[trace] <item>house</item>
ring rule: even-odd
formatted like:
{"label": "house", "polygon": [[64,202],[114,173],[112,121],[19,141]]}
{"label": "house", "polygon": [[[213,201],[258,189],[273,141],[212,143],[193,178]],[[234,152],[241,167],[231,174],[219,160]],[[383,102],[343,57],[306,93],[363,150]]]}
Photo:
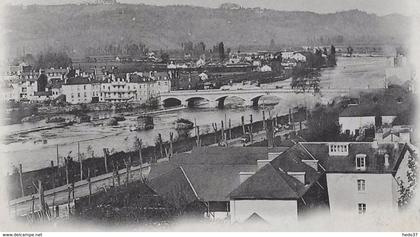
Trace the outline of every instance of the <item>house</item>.
{"label": "house", "polygon": [[144,103],[149,100],[153,98],[158,97],[161,93],[170,91],[171,85],[166,73],[151,72],[147,73],[140,73],[137,72],[133,73],[128,73],[124,75],[118,75],[116,76],[113,74],[108,77],[105,82],[101,82],[100,87],[100,95],[99,102],[126,102],[128,101]]}
{"label": "house", "polygon": [[395,213],[398,209],[398,185],[397,180],[406,174],[402,171],[407,169],[407,165],[400,165],[406,163],[409,155],[413,152],[410,144],[396,143],[380,143],[376,142],[351,142],[347,143],[343,142],[327,143],[303,142],[299,144],[306,152],[305,156],[314,158],[319,161],[319,165],[325,169],[329,202],[329,208],[331,216],[339,216],[343,214],[347,216],[370,215],[379,216],[386,213],[389,214]]}
{"label": "house", "polygon": [[300,153],[305,153],[298,144],[289,149],[273,159],[258,160],[259,168],[255,173],[241,173],[243,181],[240,186],[230,193],[231,219],[232,223],[241,223],[246,221],[254,215],[258,215],[261,219],[270,224],[288,224],[296,223],[300,216],[304,216],[312,210],[316,210],[328,207],[328,198],[324,172],[319,166],[317,161],[310,157],[306,159],[301,159]]}
{"label": "house", "polygon": [[341,127],[341,131],[344,133],[356,135],[362,134],[365,129],[370,128],[379,128],[383,126],[391,124],[396,117],[400,114],[411,109],[412,105],[411,99],[408,91],[403,88],[395,87],[397,88],[389,88],[382,90],[377,93],[366,94],[361,96],[358,104],[349,104],[339,115],[339,123]]}
{"label": "house", "polygon": [[207,214],[210,218],[219,219],[224,219],[229,217],[231,208],[229,194],[240,185],[241,172],[255,172],[258,168],[258,160],[265,160],[269,157],[276,156],[287,149],[283,147],[272,148],[262,147],[201,147],[194,148],[190,154],[184,153],[176,154],[170,161],[153,164],[149,176],[149,186],[159,195],[165,198],[168,203],[187,209],[196,208],[202,215]]}
{"label": "house", "polygon": [[411,144],[395,143],[361,142],[300,142],[271,160],[259,161],[260,167],[256,172],[244,172],[241,184],[230,194],[230,204],[231,222],[246,222],[251,216],[256,215],[261,219],[270,224],[287,224],[295,222],[306,215],[310,215],[315,210],[328,210],[331,216],[361,217],[359,215],[371,215],[376,216],[395,213],[398,209],[399,189],[398,180],[403,180],[407,183],[408,158],[413,155],[415,149]]}
{"label": "house", "polygon": [[90,78],[77,76],[79,77],[71,78],[67,79],[65,83],[62,86],[62,94],[64,94],[66,98],[66,102],[72,104],[76,104],[89,103],[99,101],[99,82],[94,81]]}
{"label": "house", "polygon": [[265,65],[261,67],[260,70],[262,72],[271,72],[272,70],[272,68],[270,66],[266,65]]}

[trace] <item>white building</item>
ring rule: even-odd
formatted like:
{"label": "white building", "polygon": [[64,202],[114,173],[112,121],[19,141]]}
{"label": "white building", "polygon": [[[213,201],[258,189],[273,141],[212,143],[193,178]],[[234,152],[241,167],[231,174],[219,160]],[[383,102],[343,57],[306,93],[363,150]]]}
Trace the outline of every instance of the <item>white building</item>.
{"label": "white building", "polygon": [[407,143],[347,142],[300,142],[279,155],[274,155],[275,159],[258,160],[259,168],[256,172],[242,172],[241,184],[230,195],[231,222],[246,222],[252,219],[258,219],[273,225],[287,225],[314,211],[324,210],[334,217],[360,218],[360,215],[370,215],[378,217],[385,214],[390,215],[397,212],[399,195],[397,180],[407,180],[406,174],[408,169],[407,160],[413,153],[412,145]]}
{"label": "white building", "polygon": [[368,104],[351,104],[339,114],[339,123],[341,127],[341,133],[352,134],[357,136],[360,134],[367,128],[374,127],[378,128],[382,126],[391,124],[401,110],[401,106],[394,102],[393,104],[376,104],[372,103]]}
{"label": "white building", "polygon": [[99,82],[94,82],[89,78],[77,77],[75,78],[71,78],[66,81],[62,86],[62,92],[66,97],[66,102],[72,104],[90,103],[99,101]]}
{"label": "white building", "polygon": [[161,93],[170,91],[171,87],[170,81],[166,75],[166,73],[148,72],[150,73],[138,73],[126,74],[125,77],[121,76],[116,77],[113,75],[100,84],[100,95],[99,102],[125,102],[127,101],[144,103],[153,98],[158,97]]}

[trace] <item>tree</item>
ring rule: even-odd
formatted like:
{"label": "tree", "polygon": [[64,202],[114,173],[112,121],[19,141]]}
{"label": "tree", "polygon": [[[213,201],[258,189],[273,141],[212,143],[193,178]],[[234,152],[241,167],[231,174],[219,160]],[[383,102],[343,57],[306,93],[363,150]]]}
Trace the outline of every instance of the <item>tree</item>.
{"label": "tree", "polygon": [[161,59],[162,63],[168,63],[170,58],[169,59],[169,54],[165,52],[166,53],[162,53],[161,55]]}
{"label": "tree", "polygon": [[322,142],[333,141],[337,141],[341,140],[340,135],[340,127],[338,123],[338,110],[333,108],[323,105],[315,108],[312,112],[307,124],[308,126],[308,141],[315,141]]}
{"label": "tree", "polygon": [[218,51],[220,60],[223,61],[225,59],[225,55],[224,44],[225,43],[221,42],[218,44]]}
{"label": "tree", "polygon": [[42,53],[39,55],[35,64],[35,69],[50,68],[66,68],[70,66],[72,62],[70,57],[64,52],[47,52],[46,54]]}
{"label": "tree", "polygon": [[333,44],[332,46],[331,44],[330,53],[328,56],[328,66],[336,66],[336,50]]}
{"label": "tree", "polygon": [[398,191],[400,195],[398,199],[398,203],[399,207],[404,208],[408,207],[408,206],[411,202],[413,199],[415,192],[416,188],[417,172],[417,154],[413,153],[409,153],[411,154],[408,157],[408,161],[407,163],[408,169],[406,173],[407,179],[407,184],[406,186],[404,182],[399,176],[397,179],[399,190]]}
{"label": "tree", "polygon": [[270,50],[274,50],[276,47],[276,45],[274,39],[271,39],[270,44],[269,46]]}

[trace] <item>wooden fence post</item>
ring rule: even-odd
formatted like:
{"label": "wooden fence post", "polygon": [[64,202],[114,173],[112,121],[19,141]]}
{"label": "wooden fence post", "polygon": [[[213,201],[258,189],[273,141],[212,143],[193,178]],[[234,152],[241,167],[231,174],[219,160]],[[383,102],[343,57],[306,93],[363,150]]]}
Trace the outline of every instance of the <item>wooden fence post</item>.
{"label": "wooden fence post", "polygon": [[79,165],[80,169],[80,181],[84,180],[83,179],[83,170],[82,157],[80,153],[80,144],[78,141],[77,146],[78,152],[78,156],[80,167]]}
{"label": "wooden fence post", "polygon": [[38,180],[38,185],[39,199],[39,203],[42,217],[43,216],[46,214],[45,210],[45,206],[44,191],[43,184],[42,186],[42,181],[40,180]]}
{"label": "wooden fence post", "polygon": [[231,124],[231,120],[229,117],[229,140],[233,139],[232,138],[232,129]]}
{"label": "wooden fence post", "polygon": [[108,152],[107,148],[103,148],[104,158],[105,172],[108,173],[108,160],[107,162],[108,158]]}
{"label": "wooden fence post", "polygon": [[225,140],[224,127],[224,122],[222,119],[221,124],[221,136],[222,144]]}
{"label": "wooden fence post", "polygon": [[245,129],[245,125],[244,116],[241,116],[241,120],[242,128],[243,135],[245,135],[246,134]]}
{"label": "wooden fence post", "polygon": [[263,109],[262,113],[263,119],[263,130],[266,130],[266,121],[265,116],[265,112]]}
{"label": "wooden fence post", "polygon": [[158,135],[159,144],[160,156],[161,159],[163,156],[163,142],[162,137],[160,132]]}
{"label": "wooden fence post", "polygon": [[200,135],[200,130],[199,126],[196,126],[196,131],[197,137],[196,137],[197,139],[196,144],[197,142],[197,147],[200,147],[201,146]]}
{"label": "wooden fence post", "polygon": [[250,143],[253,144],[253,118],[251,113],[250,118]]}
{"label": "wooden fence post", "polygon": [[171,159],[173,155],[173,132],[170,132],[170,144],[169,153],[169,157],[167,158]]}
{"label": "wooden fence post", "polygon": [[24,197],[24,193],[23,178],[23,169],[22,164],[19,164],[19,177],[21,192],[21,196]]}
{"label": "wooden fence post", "polygon": [[89,195],[89,200],[88,198],[89,204],[90,206],[91,204],[91,197],[92,193],[91,184],[90,169],[88,167],[88,178],[87,176],[88,181]]}
{"label": "wooden fence post", "polygon": [[66,183],[68,186],[69,182],[69,157],[68,155],[66,159],[65,157],[65,163],[66,179]]}

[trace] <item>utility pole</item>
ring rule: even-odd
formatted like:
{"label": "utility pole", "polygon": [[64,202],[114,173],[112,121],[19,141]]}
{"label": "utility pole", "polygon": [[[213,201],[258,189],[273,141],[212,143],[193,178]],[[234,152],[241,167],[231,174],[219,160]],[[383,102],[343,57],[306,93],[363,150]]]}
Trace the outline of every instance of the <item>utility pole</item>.
{"label": "utility pole", "polygon": [[143,180],[143,176],[142,171],[143,167],[142,152],[142,141],[141,139],[137,139],[139,156],[140,164],[140,174],[141,180]]}

